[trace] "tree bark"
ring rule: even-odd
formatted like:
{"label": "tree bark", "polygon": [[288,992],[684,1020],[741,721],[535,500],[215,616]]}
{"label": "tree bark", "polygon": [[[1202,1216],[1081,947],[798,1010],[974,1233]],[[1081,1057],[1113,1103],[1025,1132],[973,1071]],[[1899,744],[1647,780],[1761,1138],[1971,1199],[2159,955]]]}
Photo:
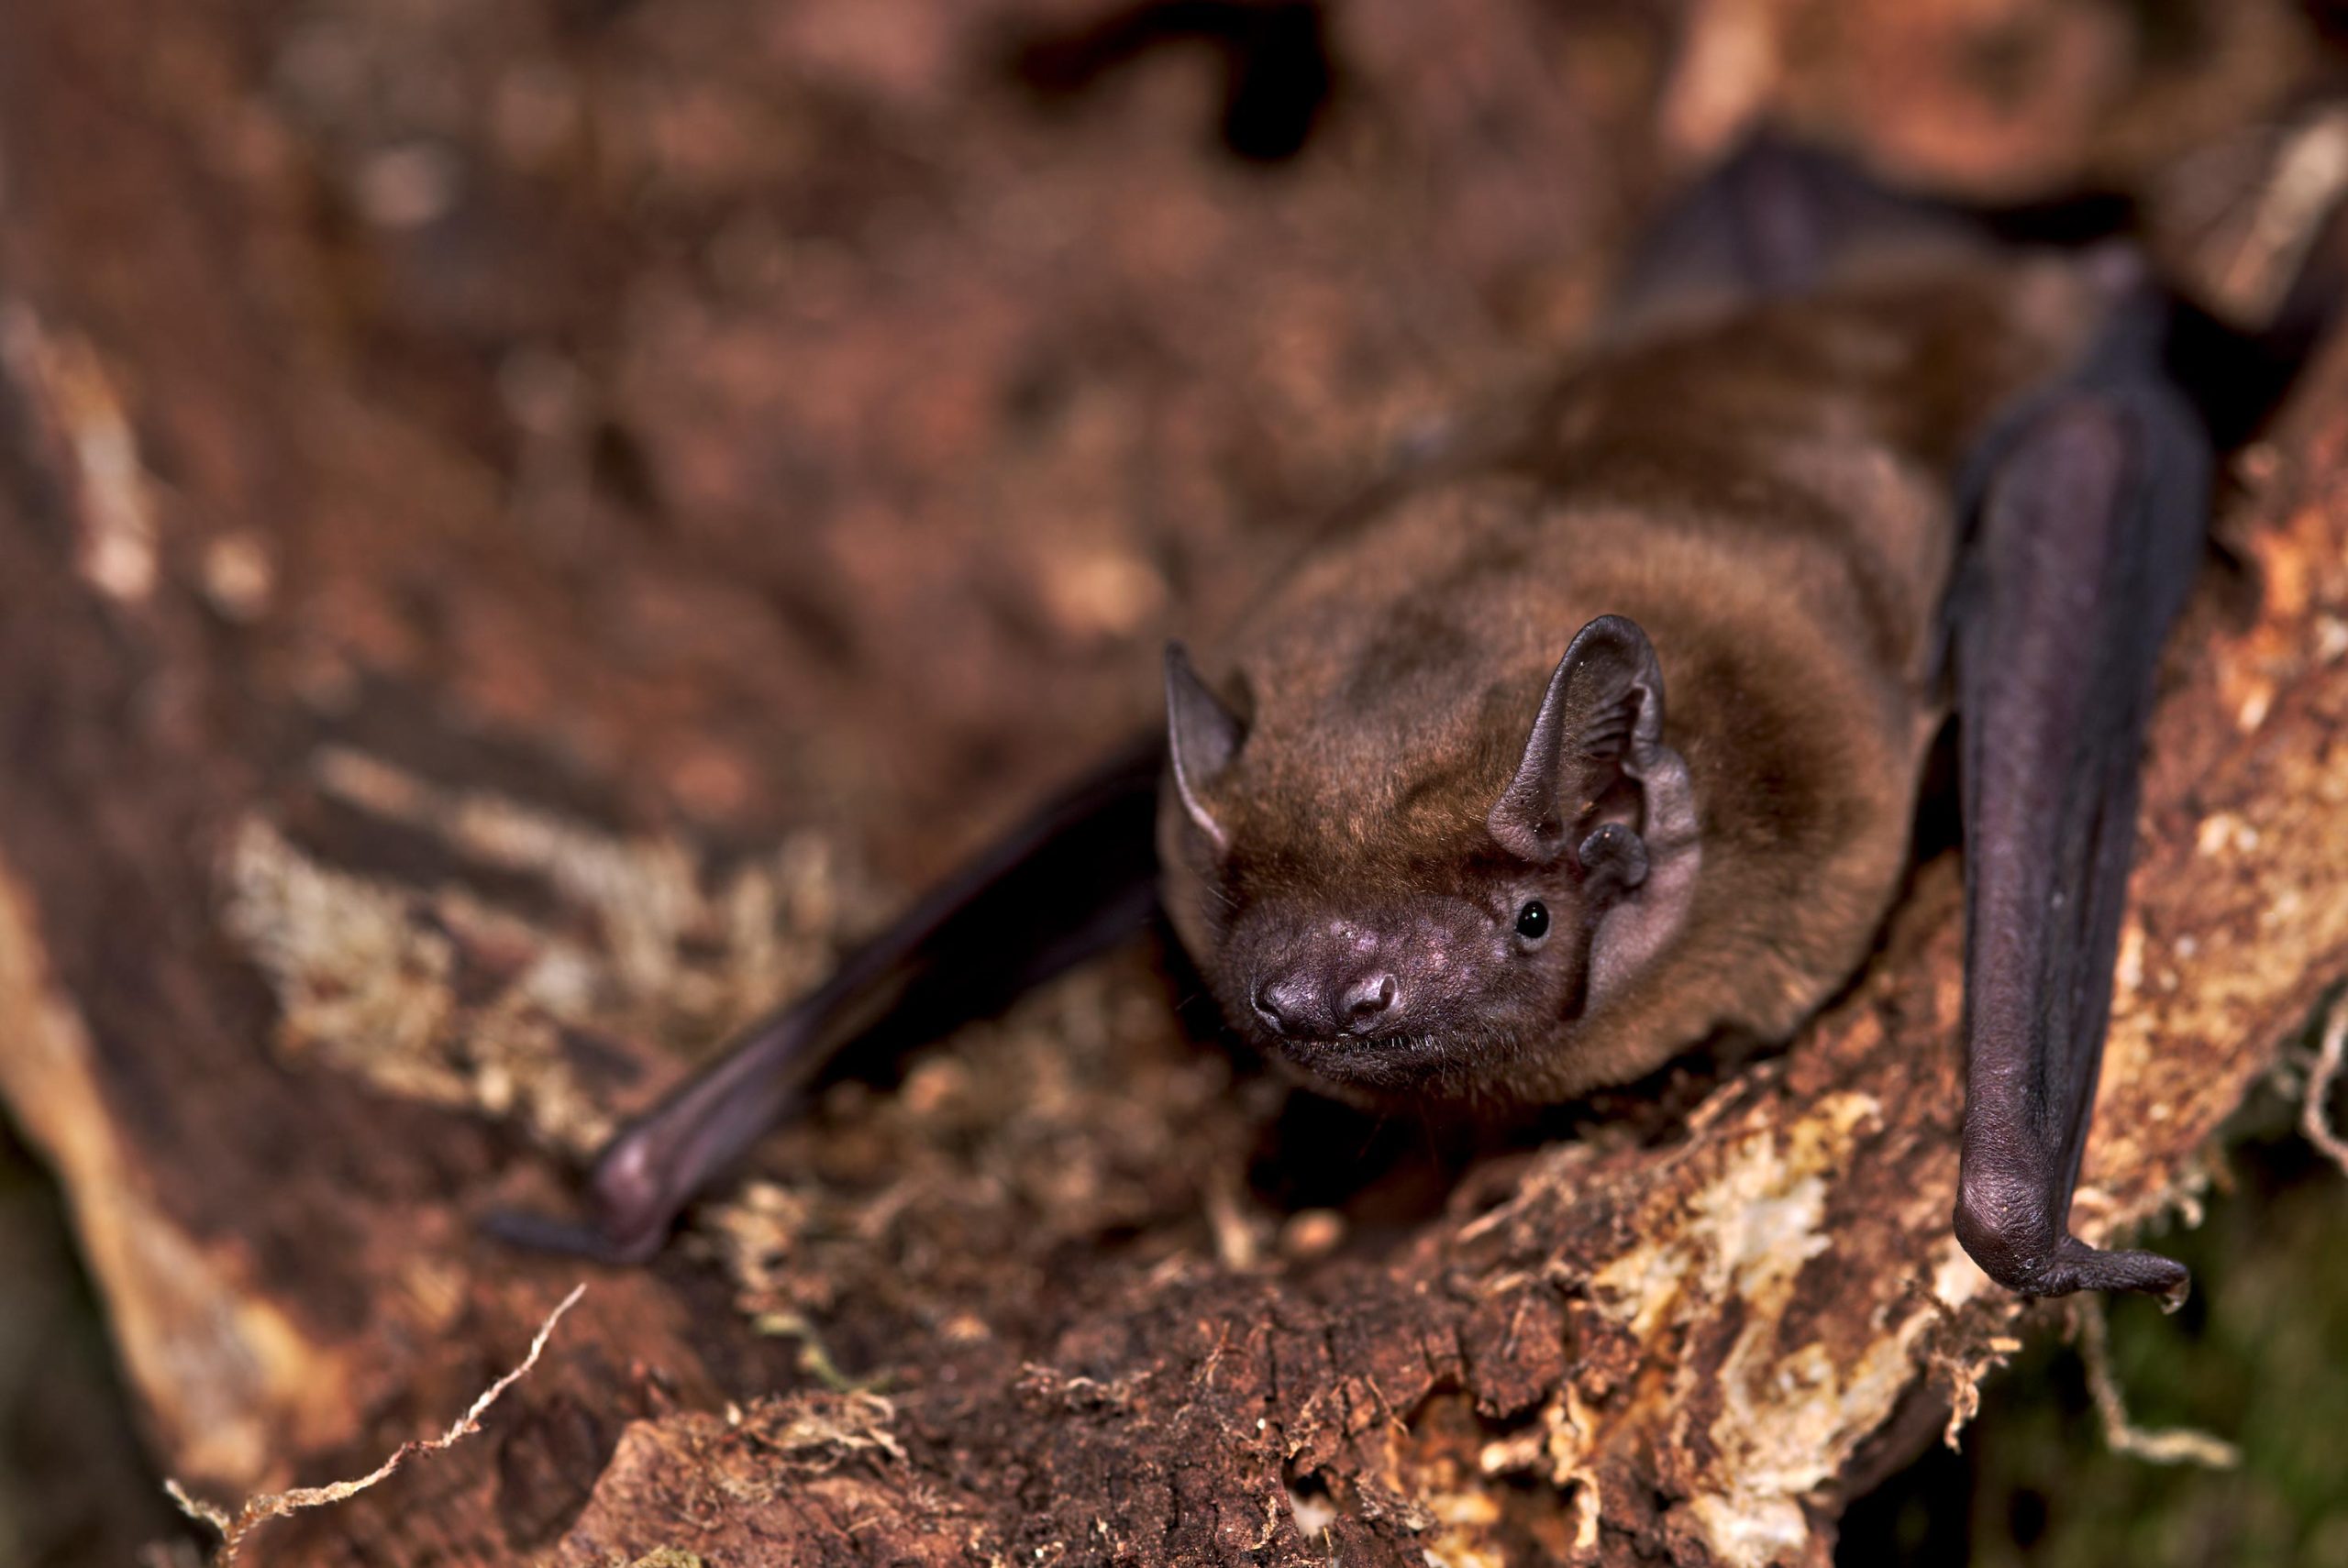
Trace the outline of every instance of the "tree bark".
{"label": "tree bark", "polygon": [[[466,1408],[580,1277],[588,1294],[474,1436],[346,1502],[256,1530],[247,1562],[1826,1562],[1841,1500],[1927,1437],[2024,1315],[1950,1239],[1959,1100],[1957,869],[1928,859],[1865,976],[1787,1051],[1739,1065],[1694,1061],[1537,1143],[1463,1152],[1333,1111],[1179,1025],[1157,955],[1124,953],[922,1055],[893,1087],[840,1086],[651,1269],[609,1272],[501,1250],[473,1230],[492,1206],[559,1202],[564,1170],[613,1124],[1081,756],[1149,717],[1158,639],[1212,615],[1399,440],[1500,400],[1580,332],[1631,214],[1770,102],[1916,171],[2008,192],[2025,167],[2083,173],[2223,116],[2124,45],[2046,20],[2047,94],[2111,78],[2092,122],[1963,78],[1965,52],[1911,44],[1911,95],[1888,98],[1858,42],[1756,85],[1638,9],[1359,4],[1329,20],[1340,90],[1294,160],[1246,168],[1215,142],[1220,80],[1200,53],[1146,49],[1085,84],[1020,78],[1016,41],[1080,36],[1083,6],[577,5],[463,7],[13,0],[0,28],[0,1097],[57,1171],[164,1468],[213,1496],[355,1474]],[[2244,469],[2157,715],[2121,977],[2077,1225],[2099,1244],[2189,1205],[2217,1130],[2348,966],[2348,348],[2334,345]],[[2285,6],[2213,9],[2255,57],[2226,80],[2247,117],[2289,78]],[[2010,146],[1933,130],[1997,103]],[[1844,6],[1890,38],[1942,7]]]}

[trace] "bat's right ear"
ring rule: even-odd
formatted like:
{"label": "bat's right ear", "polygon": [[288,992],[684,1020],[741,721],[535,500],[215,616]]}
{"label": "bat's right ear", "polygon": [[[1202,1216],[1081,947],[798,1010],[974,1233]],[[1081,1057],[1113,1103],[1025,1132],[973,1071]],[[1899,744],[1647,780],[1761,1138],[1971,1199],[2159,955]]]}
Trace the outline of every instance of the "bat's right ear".
{"label": "bat's right ear", "polygon": [[[1664,693],[1661,668],[1644,630],[1624,616],[1603,614],[1577,634],[1553,674],[1516,772],[1488,817],[1488,829],[1500,846],[1536,865],[1552,864],[1573,852],[1588,875],[1606,877],[1619,890],[1593,933],[1589,956],[1589,1001],[1597,1006],[1631,983],[1682,930],[1689,915],[1701,854],[1700,825],[1688,764],[1664,739]],[[1581,837],[1585,813],[1625,780],[1639,791],[1638,824],[1605,823]]]}
{"label": "bat's right ear", "polygon": [[1582,627],[1554,670],[1515,774],[1487,818],[1491,835],[1507,851],[1536,865],[1555,862],[1574,847],[1578,815],[1625,776],[1642,783],[1674,756],[1662,744],[1663,681],[1655,653],[1641,627],[1624,616],[1605,614]]}
{"label": "bat's right ear", "polygon": [[1169,751],[1176,787],[1187,815],[1220,855],[1229,850],[1229,834],[1209,809],[1202,791],[1229,766],[1246,734],[1242,722],[1197,675],[1180,641],[1169,641],[1166,652],[1166,689]]}

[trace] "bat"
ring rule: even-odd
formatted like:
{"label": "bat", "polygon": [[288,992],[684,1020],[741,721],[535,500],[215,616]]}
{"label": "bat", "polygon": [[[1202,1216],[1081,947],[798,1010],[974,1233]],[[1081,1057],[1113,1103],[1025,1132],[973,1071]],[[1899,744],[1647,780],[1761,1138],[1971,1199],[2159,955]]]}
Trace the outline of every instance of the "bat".
{"label": "bat", "polygon": [[2177,366],[2192,322],[2128,244],[2020,245],[1949,211],[1896,198],[1832,160],[1764,139],[1699,188],[1651,236],[1599,338],[1522,417],[1398,480],[1317,536],[1201,658],[1168,646],[1165,729],[1077,782],[611,1142],[592,1171],[585,1223],[507,1214],[493,1222],[508,1238],[626,1262],[657,1253],[681,1207],[849,1052],[900,1049],[1129,935],[1161,909],[1234,1030],[1347,1098],[1546,1104],[1637,1078],[1721,1031],[1782,1041],[1862,966],[1901,882],[1929,751],[1954,720],[1966,874],[1965,1110],[1954,1231],[1989,1275],[2026,1297],[2127,1289],[2182,1299],[2186,1270],[2154,1253],[2091,1248],[2066,1223],[2095,1092],[2135,823],[2140,755],[2161,645],[2203,558],[2214,436]]}

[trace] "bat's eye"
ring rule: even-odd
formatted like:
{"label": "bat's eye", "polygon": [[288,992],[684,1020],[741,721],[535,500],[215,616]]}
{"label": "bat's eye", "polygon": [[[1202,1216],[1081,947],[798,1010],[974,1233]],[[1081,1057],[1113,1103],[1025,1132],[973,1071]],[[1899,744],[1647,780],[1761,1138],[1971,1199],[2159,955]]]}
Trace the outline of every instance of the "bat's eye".
{"label": "bat's eye", "polygon": [[1526,902],[1518,912],[1515,928],[1518,934],[1528,941],[1536,941],[1546,935],[1550,923],[1549,911],[1542,901],[1536,900]]}

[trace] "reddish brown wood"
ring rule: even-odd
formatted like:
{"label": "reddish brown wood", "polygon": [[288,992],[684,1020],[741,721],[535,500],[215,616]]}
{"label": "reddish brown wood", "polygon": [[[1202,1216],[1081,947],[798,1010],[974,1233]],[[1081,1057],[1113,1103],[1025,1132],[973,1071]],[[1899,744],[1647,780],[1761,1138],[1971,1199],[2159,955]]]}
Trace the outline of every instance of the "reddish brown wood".
{"label": "reddish brown wood", "polygon": [[[998,68],[1013,33],[1088,15],[1081,5],[310,5],[20,0],[0,9],[0,1095],[59,1172],[163,1465],[209,1496],[353,1474],[464,1408],[582,1271],[478,1241],[471,1221],[494,1202],[553,1202],[563,1163],[730,1023],[791,986],[1074,759],[1147,715],[1159,637],[1233,603],[1308,517],[1441,417],[1504,402],[1579,330],[1634,215],[1757,102],[1985,192],[2151,162],[2224,115],[2163,61],[2032,10],[2019,44],[2062,67],[1981,83],[1937,39],[1965,6],[1844,6],[1832,48],[1759,76],[1702,76],[1646,9],[1370,1],[1335,13],[1341,96],[1299,160],[1247,170],[1217,152],[1204,57],[1151,55],[1054,107]],[[1100,965],[920,1060],[897,1091],[840,1090],[651,1271],[604,1274],[478,1436],[346,1505],[258,1531],[249,1562],[630,1561],[668,1546],[721,1562],[1402,1562],[1563,1558],[1823,1562],[1844,1487],[1927,1432],[1951,1376],[2015,1318],[1946,1238],[1956,1122],[1955,868],[1927,865],[1867,977],[1789,1053],[1618,1099],[1574,1138],[1456,1168],[1315,1117],[1253,1067],[1180,1037],[1146,954]],[[2212,1132],[2348,959],[2348,516],[2339,502],[2348,362],[2335,356],[2308,387],[2225,525],[2256,592],[2215,583],[2181,636],[2147,787],[2146,845],[2081,1230],[2095,1239],[2155,1218],[2192,1187]],[[2228,87],[2223,114],[2254,115],[2296,67],[2283,6],[2232,6]],[[2082,119],[2010,85],[2096,86]],[[2001,140],[1946,133],[2002,102]],[[1875,80],[1888,37],[1911,92]]]}

